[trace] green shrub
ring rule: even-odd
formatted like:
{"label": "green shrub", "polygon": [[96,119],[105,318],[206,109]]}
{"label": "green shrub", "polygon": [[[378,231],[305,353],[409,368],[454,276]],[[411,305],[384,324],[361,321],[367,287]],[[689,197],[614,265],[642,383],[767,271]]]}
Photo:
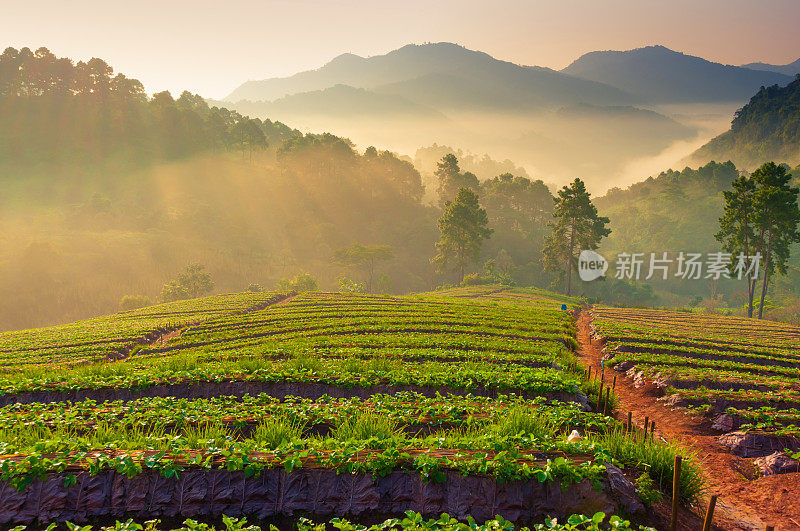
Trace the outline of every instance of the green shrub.
{"label": "green shrub", "polygon": [[260,447],[267,449],[273,449],[277,448],[282,444],[300,438],[303,433],[303,424],[289,418],[275,417],[277,418],[267,418],[260,422],[252,434],[252,439],[258,443]]}
{"label": "green shrub", "polygon": [[318,290],[318,282],[314,277],[307,273],[300,273],[292,279],[283,279],[278,283],[277,288],[280,291],[295,291],[299,293]]}
{"label": "green shrub", "polygon": [[345,293],[366,293],[367,291],[366,285],[362,282],[358,282],[352,279],[345,277],[341,277],[338,282],[339,286],[339,291]]}
{"label": "green shrub", "polygon": [[643,442],[641,432],[636,440],[630,437],[623,429],[615,428],[596,435],[590,435],[590,439],[606,450],[612,458],[626,465],[632,465],[640,469],[646,470],[650,478],[665,492],[671,494],[675,455],[682,455],[682,463],[680,479],[680,498],[686,501],[694,501],[706,487],[695,453],[679,446],[672,442],[666,442],[654,441],[648,437],[647,441]]}
{"label": "green shrub", "polygon": [[150,306],[153,304],[151,300],[148,296],[142,295],[126,295],[121,298],[119,306],[121,311],[128,311]]}
{"label": "green shrub", "polygon": [[189,265],[179,274],[177,279],[169,282],[164,285],[162,289],[161,296],[162,301],[167,302],[195,298],[208,293],[213,290],[214,284],[210,274],[205,271],[205,266],[195,263]]}

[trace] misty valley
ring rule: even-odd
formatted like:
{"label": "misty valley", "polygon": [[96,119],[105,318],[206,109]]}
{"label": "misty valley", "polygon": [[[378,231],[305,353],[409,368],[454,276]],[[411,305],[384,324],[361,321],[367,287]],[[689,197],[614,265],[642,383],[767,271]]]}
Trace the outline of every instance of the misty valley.
{"label": "misty valley", "polygon": [[[15,531],[409,531],[800,530],[800,61],[775,65],[759,54],[798,9],[775,0],[773,8],[732,5],[629,2],[580,5],[505,5],[502,37],[492,54],[448,41],[401,45],[430,24],[441,39],[476,33],[472,43],[483,43],[501,10],[466,1],[451,11],[433,2],[418,13],[385,3],[234,1],[228,6],[149,4],[112,17],[115,6],[92,1],[91,16],[76,4],[69,38],[21,3],[8,15],[43,44],[9,45],[0,55],[0,528]],[[336,52],[361,39],[371,42],[374,55]],[[175,41],[145,62],[133,59],[167,38]],[[521,64],[522,52],[539,56],[554,68]],[[754,25],[746,32],[730,21],[731,14]],[[177,8],[181,24],[163,29]],[[224,97],[211,88],[239,84]],[[622,41],[629,50],[599,50]],[[682,41],[698,55],[673,50]]]}

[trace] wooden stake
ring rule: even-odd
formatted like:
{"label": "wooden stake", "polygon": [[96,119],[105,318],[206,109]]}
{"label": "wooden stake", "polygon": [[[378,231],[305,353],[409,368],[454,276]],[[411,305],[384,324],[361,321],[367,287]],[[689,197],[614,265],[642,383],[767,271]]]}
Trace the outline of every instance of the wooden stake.
{"label": "wooden stake", "polygon": [[705,517],[703,525],[703,531],[711,531],[714,509],[716,504],[717,498],[717,494],[711,496],[708,508]]}
{"label": "wooden stake", "polygon": [[650,422],[650,428],[651,440],[654,440],[654,434],[655,426],[656,424],[654,420]]}
{"label": "wooden stake", "polygon": [[647,434],[649,422],[649,417],[647,416],[646,415],[644,423],[643,442],[647,439]]}
{"label": "wooden stake", "polygon": [[596,411],[601,413],[602,409],[602,402],[603,386],[602,382],[601,382],[598,394],[597,404]]}
{"label": "wooden stake", "polygon": [[592,367],[590,365],[588,369],[588,374],[587,379],[590,380],[591,380]]}
{"label": "wooden stake", "polygon": [[603,389],[604,385],[604,370],[601,376],[599,393],[598,397],[597,412],[601,411],[601,406]]}
{"label": "wooden stake", "polygon": [[627,429],[628,433],[631,433],[632,431],[632,413],[630,410],[628,413]]}
{"label": "wooden stake", "polygon": [[615,390],[616,381],[617,377],[618,376],[614,375],[612,386],[612,391]]}
{"label": "wooden stake", "polygon": [[606,395],[603,410],[603,414],[606,415],[607,413],[609,403],[610,395],[610,388],[606,387]]}
{"label": "wooden stake", "polygon": [[673,490],[672,509],[670,527],[670,531],[676,531],[677,529],[678,509],[680,493],[680,485],[681,465],[682,459],[680,455],[676,455],[674,463]]}

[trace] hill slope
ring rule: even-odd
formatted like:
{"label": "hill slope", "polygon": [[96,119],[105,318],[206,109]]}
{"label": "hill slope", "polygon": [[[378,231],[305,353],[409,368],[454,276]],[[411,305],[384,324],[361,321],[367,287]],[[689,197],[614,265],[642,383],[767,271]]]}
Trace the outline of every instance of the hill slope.
{"label": "hill slope", "polygon": [[[269,101],[288,95],[325,89],[338,84],[401,95],[419,103],[432,104],[425,99],[433,94],[437,102],[475,104],[494,107],[499,99],[503,104],[532,103],[539,105],[552,105],[571,102],[583,102],[597,104],[632,104],[637,100],[620,90],[603,84],[576,78],[546,68],[528,67],[498,60],[482,52],[473,51],[451,43],[436,43],[421,45],[408,45],[384,55],[364,58],[350,54],[341,55],[317,70],[302,72],[289,77],[246,82],[224,99],[235,102],[240,100]],[[498,97],[496,90],[503,90],[502,96]]]}
{"label": "hill slope", "polygon": [[775,65],[761,62],[751,63],[741,66],[744,68],[748,68],[754,70],[769,71],[791,76],[794,76],[800,73],[800,58],[795,61],[785,65]]}
{"label": "hill slope", "polygon": [[387,115],[400,116],[408,118],[445,119],[444,115],[433,109],[396,95],[379,93],[369,90],[340,84],[327,88],[288,95],[270,102],[262,101],[241,101],[232,105],[239,111],[246,114],[293,118],[305,115],[323,115],[362,118],[368,116],[383,117]]}
{"label": "hill slope", "polygon": [[673,51],[662,46],[650,46],[627,51],[599,51],[586,54],[561,71],[568,74],[611,85],[654,103],[726,102],[744,100],[761,86],[789,83],[791,76],[716,63],[701,58]]}
{"label": "hill slope", "polygon": [[737,112],[730,130],[715,138],[692,155],[691,159],[697,161],[713,159],[720,160],[732,160],[737,166],[750,169],[768,160],[772,160],[794,164],[800,162],[800,78],[785,87],[774,86],[763,88],[741,109]]}

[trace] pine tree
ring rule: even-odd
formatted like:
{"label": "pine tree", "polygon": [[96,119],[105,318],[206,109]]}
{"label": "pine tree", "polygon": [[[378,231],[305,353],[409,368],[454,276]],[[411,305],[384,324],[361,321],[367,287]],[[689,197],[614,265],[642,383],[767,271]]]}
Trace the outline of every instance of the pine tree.
{"label": "pine tree", "polygon": [[488,221],[486,210],[480,207],[477,194],[468,188],[460,188],[454,202],[449,201],[445,203],[444,211],[438,223],[442,239],[437,244],[437,254],[432,261],[436,265],[440,272],[444,272],[451,262],[463,281],[467,264],[471,261],[476,262],[479,258],[483,240],[488,239],[494,231],[487,227]]}
{"label": "pine tree", "polygon": [[[724,192],[725,202],[724,214],[720,219],[720,231],[714,236],[722,243],[725,250],[735,255],[742,254],[749,257],[761,254],[761,290],[758,317],[762,318],[769,281],[776,271],[781,274],[785,273],[792,243],[800,242],[798,227],[800,223],[800,208],[798,204],[799,189],[791,186],[792,178],[786,166],[769,162],[764,164],[750,175],[741,177],[732,184],[733,190]],[[745,279],[748,287],[748,316],[753,317],[755,290],[758,280],[755,275],[747,275]]]}
{"label": "pine tree", "polygon": [[545,269],[559,272],[559,282],[566,276],[565,293],[570,296],[572,270],[577,267],[576,250],[597,249],[600,240],[612,232],[606,226],[609,222],[608,218],[598,216],[598,212],[591,199],[583,181],[576,178],[573,183],[562,188],[555,199],[554,220],[549,225],[553,231],[546,239],[542,259]]}

